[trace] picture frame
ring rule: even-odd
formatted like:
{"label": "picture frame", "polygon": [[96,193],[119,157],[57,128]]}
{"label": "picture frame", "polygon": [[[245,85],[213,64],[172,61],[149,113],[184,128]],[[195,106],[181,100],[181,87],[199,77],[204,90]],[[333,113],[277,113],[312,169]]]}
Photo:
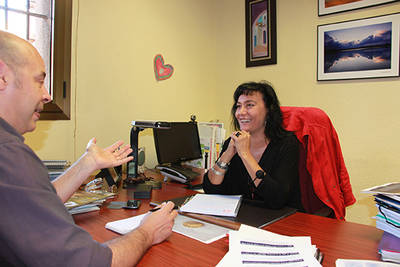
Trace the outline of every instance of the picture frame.
{"label": "picture frame", "polygon": [[370,78],[399,77],[399,59],[400,13],[386,15],[330,24],[319,25],[317,32],[318,47],[317,56],[317,81],[332,80],[357,79]]}
{"label": "picture frame", "polygon": [[339,1],[335,0],[318,0],[318,15],[321,16],[336,13],[348,11],[362,8],[380,5],[400,1],[400,0],[343,0]]}
{"label": "picture frame", "polygon": [[246,23],[245,21],[246,33],[246,67],[252,67],[273,64],[277,64],[276,33],[276,0],[245,0],[245,15]]}

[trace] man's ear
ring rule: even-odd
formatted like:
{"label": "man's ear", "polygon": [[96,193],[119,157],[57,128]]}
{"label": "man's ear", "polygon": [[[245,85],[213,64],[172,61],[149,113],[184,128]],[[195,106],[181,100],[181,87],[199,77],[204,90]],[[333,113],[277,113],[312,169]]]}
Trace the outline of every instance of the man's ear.
{"label": "man's ear", "polygon": [[7,87],[8,83],[8,77],[7,73],[9,73],[9,69],[7,65],[0,59],[0,91],[4,90]]}

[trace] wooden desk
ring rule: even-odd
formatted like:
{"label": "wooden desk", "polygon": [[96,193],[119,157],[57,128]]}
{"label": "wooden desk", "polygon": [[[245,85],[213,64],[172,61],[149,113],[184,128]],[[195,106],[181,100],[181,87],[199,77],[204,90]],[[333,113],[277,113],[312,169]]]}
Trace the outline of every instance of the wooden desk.
{"label": "wooden desk", "polygon": [[[379,260],[379,255],[376,250],[383,232],[375,227],[353,223],[340,221],[333,219],[301,213],[297,213],[265,227],[264,229],[280,234],[292,236],[311,236],[312,243],[318,246],[324,254],[323,266],[335,266],[335,261],[339,258]],[[205,244],[176,233],[173,233],[168,240],[151,248],[142,258],[138,266],[215,266],[227,252],[229,247],[226,237],[210,244]],[[117,220],[144,213],[150,208],[148,200],[142,200],[142,204],[139,210],[112,210],[107,208],[105,203],[100,211],[74,215],[75,222],[90,233],[96,241],[104,242],[120,235],[104,228],[107,222]],[[182,184],[172,183],[163,184],[163,188],[152,192],[152,201],[158,201],[194,194],[194,191],[185,189]],[[122,190],[119,196],[111,201],[125,201],[129,198],[130,190]]]}

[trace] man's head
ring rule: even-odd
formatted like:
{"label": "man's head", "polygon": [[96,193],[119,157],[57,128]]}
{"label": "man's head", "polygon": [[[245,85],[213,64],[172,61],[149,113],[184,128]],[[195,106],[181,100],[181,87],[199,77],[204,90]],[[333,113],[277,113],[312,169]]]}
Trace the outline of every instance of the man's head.
{"label": "man's head", "polygon": [[27,41],[12,34],[0,31],[0,117],[7,121],[11,125],[21,134],[34,130],[36,126],[36,122],[40,116],[39,112],[43,110],[43,105],[51,100],[51,98],[44,84],[46,74],[43,60],[35,48]]}

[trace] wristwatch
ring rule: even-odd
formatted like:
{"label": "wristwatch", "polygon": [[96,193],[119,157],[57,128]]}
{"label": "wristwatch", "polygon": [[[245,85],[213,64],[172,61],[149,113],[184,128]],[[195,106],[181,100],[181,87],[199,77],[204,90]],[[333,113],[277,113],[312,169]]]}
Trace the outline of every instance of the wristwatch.
{"label": "wristwatch", "polygon": [[229,165],[228,163],[220,161],[217,161],[216,164],[218,167],[224,170],[227,170]]}

